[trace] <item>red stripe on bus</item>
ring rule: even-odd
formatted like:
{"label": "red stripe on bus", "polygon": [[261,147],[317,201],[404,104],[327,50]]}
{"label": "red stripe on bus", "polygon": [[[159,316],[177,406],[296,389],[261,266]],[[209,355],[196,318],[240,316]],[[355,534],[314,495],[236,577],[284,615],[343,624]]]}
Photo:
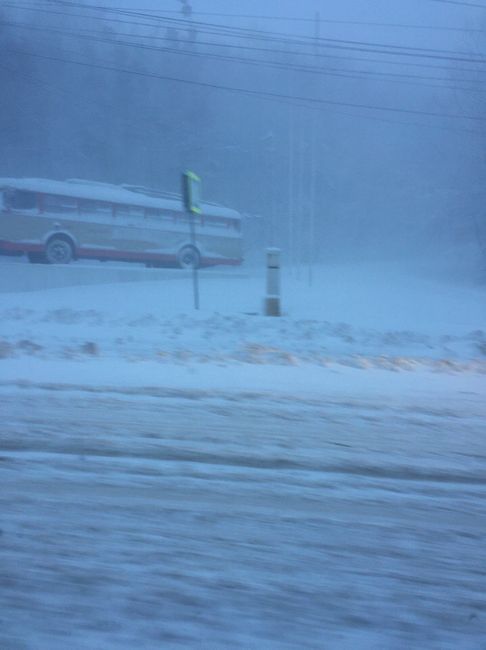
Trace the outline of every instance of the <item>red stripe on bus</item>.
{"label": "red stripe on bus", "polygon": [[7,240],[0,240],[0,251],[3,250],[10,252],[20,252],[18,253],[27,252],[41,252],[44,250],[44,246],[41,244],[27,244],[5,241]]}
{"label": "red stripe on bus", "polygon": [[92,249],[82,247],[76,250],[76,256],[81,257],[115,259],[121,259],[143,261],[164,261],[169,262],[176,261],[176,255],[170,255],[154,253],[149,253],[128,251],[104,249]]}
{"label": "red stripe on bus", "polygon": [[[103,249],[78,248],[75,253],[78,258],[89,258],[96,259],[137,261],[142,263],[151,261],[163,263],[173,263],[177,262],[177,255],[143,252],[123,251]],[[24,253],[33,252],[44,252],[44,245],[40,244],[29,244],[25,243],[11,242],[4,240],[0,240],[0,251]],[[240,266],[243,259],[233,258],[212,258],[203,256],[201,260],[201,266],[226,265]]]}
{"label": "red stripe on bus", "polygon": [[[98,259],[102,257],[106,259],[119,259],[137,261],[142,262],[151,261],[163,263],[173,263],[177,262],[177,255],[173,254],[147,253],[141,252],[141,253],[130,251],[116,251],[81,248],[77,250],[77,257],[86,257]],[[201,263],[202,266],[222,265],[241,265],[242,260],[237,258],[213,258],[202,256]]]}

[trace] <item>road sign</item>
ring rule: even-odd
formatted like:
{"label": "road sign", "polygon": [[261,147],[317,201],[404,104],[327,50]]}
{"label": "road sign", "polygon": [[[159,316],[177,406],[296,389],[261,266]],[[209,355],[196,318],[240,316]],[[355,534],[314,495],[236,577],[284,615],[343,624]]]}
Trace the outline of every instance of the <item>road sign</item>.
{"label": "road sign", "polygon": [[[182,192],[184,207],[189,216],[189,231],[191,246],[197,252],[196,235],[196,231],[195,216],[202,213],[200,201],[201,178],[191,171],[186,171],[182,173]],[[199,310],[199,286],[197,265],[195,262],[192,269],[193,282],[194,302],[195,309]]]}
{"label": "road sign", "polygon": [[201,214],[202,210],[200,205],[201,199],[201,178],[191,171],[185,171],[182,175],[182,191],[184,206],[187,212],[194,214]]}

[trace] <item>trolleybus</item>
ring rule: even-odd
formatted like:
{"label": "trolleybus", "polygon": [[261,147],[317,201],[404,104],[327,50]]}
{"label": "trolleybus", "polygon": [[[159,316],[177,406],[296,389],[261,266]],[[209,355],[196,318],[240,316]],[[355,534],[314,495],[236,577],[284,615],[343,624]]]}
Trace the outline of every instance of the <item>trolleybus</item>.
{"label": "trolleybus", "polygon": [[[55,264],[67,264],[76,259],[114,260],[140,262],[150,266],[178,266],[182,268],[222,264],[237,265],[242,263],[241,216],[237,211],[211,203],[201,203],[201,215],[192,216],[185,213],[180,196],[136,186],[125,185],[119,186],[74,179],[66,181],[18,178],[0,178],[0,254],[15,255],[26,254],[31,262]],[[196,243],[190,241],[188,219],[195,219],[196,231]]]}

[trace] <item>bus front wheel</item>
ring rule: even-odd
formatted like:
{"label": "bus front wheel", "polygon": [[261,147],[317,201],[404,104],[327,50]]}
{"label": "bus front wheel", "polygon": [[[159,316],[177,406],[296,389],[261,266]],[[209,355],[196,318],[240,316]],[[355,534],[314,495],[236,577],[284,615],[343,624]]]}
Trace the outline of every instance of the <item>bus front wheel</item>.
{"label": "bus front wheel", "polygon": [[51,238],[46,245],[45,256],[47,263],[52,264],[69,264],[72,260],[74,256],[73,252],[73,248],[70,242],[65,238],[56,236]]}
{"label": "bus front wheel", "polygon": [[178,263],[179,267],[183,269],[187,269],[198,268],[200,265],[201,258],[198,250],[192,246],[185,246],[179,251],[178,258]]}

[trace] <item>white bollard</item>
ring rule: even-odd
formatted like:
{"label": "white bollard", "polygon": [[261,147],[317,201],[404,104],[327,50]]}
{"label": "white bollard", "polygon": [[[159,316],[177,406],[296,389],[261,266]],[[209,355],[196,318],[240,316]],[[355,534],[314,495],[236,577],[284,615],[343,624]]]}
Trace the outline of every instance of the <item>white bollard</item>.
{"label": "white bollard", "polygon": [[280,295],[280,249],[274,248],[269,248],[266,250],[267,266],[267,287],[264,308],[265,316],[281,316]]}

